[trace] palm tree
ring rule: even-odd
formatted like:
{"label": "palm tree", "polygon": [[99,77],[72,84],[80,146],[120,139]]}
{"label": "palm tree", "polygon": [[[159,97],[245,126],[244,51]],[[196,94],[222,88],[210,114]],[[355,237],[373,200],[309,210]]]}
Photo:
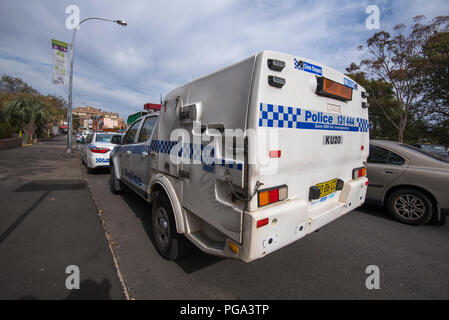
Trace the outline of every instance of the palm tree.
{"label": "palm tree", "polygon": [[25,97],[14,100],[7,103],[3,111],[6,121],[20,128],[24,131],[27,143],[31,143],[35,133],[38,128],[46,125],[51,120],[51,116],[40,101],[34,98]]}

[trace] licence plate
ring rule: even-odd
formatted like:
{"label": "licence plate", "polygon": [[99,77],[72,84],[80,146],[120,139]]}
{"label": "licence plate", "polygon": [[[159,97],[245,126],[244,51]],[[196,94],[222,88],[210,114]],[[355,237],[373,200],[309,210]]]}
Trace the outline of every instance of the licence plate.
{"label": "licence plate", "polygon": [[336,187],[337,179],[334,179],[329,181],[317,184],[316,186],[320,189],[320,198],[332,194],[334,191],[335,193]]}

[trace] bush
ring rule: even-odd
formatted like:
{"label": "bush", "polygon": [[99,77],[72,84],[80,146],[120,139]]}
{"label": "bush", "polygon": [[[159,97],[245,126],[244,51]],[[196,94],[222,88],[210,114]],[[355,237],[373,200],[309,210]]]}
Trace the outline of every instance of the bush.
{"label": "bush", "polygon": [[2,139],[11,138],[15,128],[10,124],[6,122],[0,122],[0,139]]}

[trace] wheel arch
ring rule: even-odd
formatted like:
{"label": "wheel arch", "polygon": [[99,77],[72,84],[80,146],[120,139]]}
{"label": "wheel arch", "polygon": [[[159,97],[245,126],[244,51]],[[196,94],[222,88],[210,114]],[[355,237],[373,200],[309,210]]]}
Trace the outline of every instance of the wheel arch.
{"label": "wheel arch", "polygon": [[440,211],[438,205],[438,203],[435,197],[432,193],[425,189],[421,187],[414,185],[403,184],[399,185],[396,185],[392,187],[386,192],[384,198],[383,196],[383,201],[382,206],[386,206],[388,199],[392,193],[398,190],[403,189],[414,189],[421,192],[427,196],[429,197],[429,199],[432,203],[433,207],[433,211],[432,216],[438,215],[437,216],[439,220],[440,216]]}
{"label": "wheel arch", "polygon": [[185,225],[182,211],[182,207],[175,190],[171,183],[164,175],[160,174],[156,174],[151,180],[148,190],[148,194],[151,199],[156,191],[162,192],[167,195],[172,207],[174,215],[176,227],[178,233],[185,233]]}
{"label": "wheel arch", "polygon": [[119,167],[118,169],[119,164],[117,159],[112,154],[109,159],[109,165],[114,167],[114,171],[116,178],[120,180],[121,179],[120,172]]}

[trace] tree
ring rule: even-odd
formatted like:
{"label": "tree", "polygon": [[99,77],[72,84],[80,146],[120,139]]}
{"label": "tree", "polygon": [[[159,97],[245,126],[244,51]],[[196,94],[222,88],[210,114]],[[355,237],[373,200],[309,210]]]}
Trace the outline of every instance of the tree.
{"label": "tree", "polygon": [[347,76],[351,78],[363,87],[369,95],[368,100],[370,107],[368,108],[370,127],[370,137],[374,139],[393,139],[396,134],[396,128],[390,123],[398,121],[398,115],[395,111],[397,107],[397,101],[395,100],[391,84],[381,80],[371,79],[367,79],[367,75],[353,62],[350,67],[346,68]]}
{"label": "tree", "polygon": [[22,80],[22,79],[3,74],[0,80],[0,91],[3,91],[9,94],[25,93],[32,94],[38,94],[38,92]]}
{"label": "tree", "polygon": [[434,119],[443,121],[449,119],[449,32],[445,32],[443,33],[437,33],[429,38],[423,47],[423,53],[422,64],[424,73],[423,82],[423,95],[422,104],[424,108],[424,115],[433,117]]}
{"label": "tree", "polygon": [[51,119],[50,115],[41,102],[36,98],[21,98],[8,102],[2,111],[5,119],[10,123],[17,126],[23,130],[28,143],[31,143],[34,137],[36,130],[48,124]]}
{"label": "tree", "polygon": [[[414,24],[407,36],[405,33],[406,27],[403,23],[393,27],[397,35],[391,36],[387,31],[381,31],[375,34],[367,40],[367,50],[370,58],[362,61],[361,66],[366,68],[368,72],[375,76],[376,79],[391,84],[394,97],[397,102],[392,108],[389,113],[387,119],[396,129],[398,133],[398,139],[401,143],[404,138],[404,132],[412,109],[421,97],[423,89],[423,66],[422,68],[423,47],[431,37],[433,37],[440,32],[446,32],[449,25],[449,16],[442,16],[434,18],[431,23],[426,25],[421,24],[425,17],[421,15],[414,18]],[[397,115],[397,121],[393,118]]]}

